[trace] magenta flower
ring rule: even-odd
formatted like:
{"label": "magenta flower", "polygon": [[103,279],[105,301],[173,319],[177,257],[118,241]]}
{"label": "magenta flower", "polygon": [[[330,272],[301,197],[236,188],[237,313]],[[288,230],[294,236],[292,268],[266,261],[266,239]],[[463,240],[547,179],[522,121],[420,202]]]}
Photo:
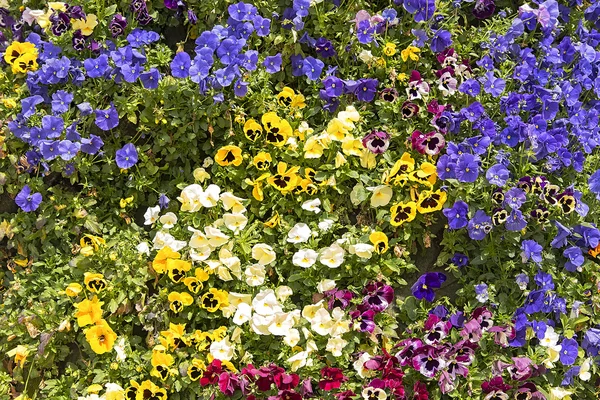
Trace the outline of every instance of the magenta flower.
{"label": "magenta flower", "polygon": [[444,137],[441,133],[433,131],[428,133],[424,134],[417,130],[413,132],[411,138],[412,148],[422,154],[425,154],[433,156],[438,154],[444,147],[446,142]]}
{"label": "magenta flower", "polygon": [[391,136],[387,132],[379,131],[373,131],[363,138],[362,141],[363,146],[373,153],[376,154],[382,154],[388,149],[389,145],[389,140]]}

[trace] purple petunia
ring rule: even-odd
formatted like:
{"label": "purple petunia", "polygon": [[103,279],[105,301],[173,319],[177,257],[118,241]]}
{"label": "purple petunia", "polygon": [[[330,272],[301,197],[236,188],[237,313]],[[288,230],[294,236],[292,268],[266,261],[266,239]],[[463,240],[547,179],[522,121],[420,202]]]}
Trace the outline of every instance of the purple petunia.
{"label": "purple petunia", "polygon": [[40,205],[42,201],[42,195],[39,193],[33,193],[32,195],[29,185],[25,185],[15,198],[15,203],[25,212],[31,212],[36,210]]}
{"label": "purple petunia", "polygon": [[138,161],[138,155],[137,151],[135,147],[132,143],[128,143],[120,149],[116,151],[116,156],[115,158],[117,166],[122,169],[127,169],[135,165]]}
{"label": "purple petunia", "polygon": [[433,272],[429,272],[420,276],[413,286],[411,288],[412,294],[418,299],[424,299],[429,302],[433,301],[435,297],[435,293],[433,289],[441,288],[442,283],[446,281],[447,277],[444,273]]}
{"label": "purple petunia", "polygon": [[96,110],[95,112],[96,116],[95,123],[97,127],[104,131],[107,131],[116,127],[119,125],[119,117],[116,109],[111,102],[111,106],[107,109],[103,110]]}

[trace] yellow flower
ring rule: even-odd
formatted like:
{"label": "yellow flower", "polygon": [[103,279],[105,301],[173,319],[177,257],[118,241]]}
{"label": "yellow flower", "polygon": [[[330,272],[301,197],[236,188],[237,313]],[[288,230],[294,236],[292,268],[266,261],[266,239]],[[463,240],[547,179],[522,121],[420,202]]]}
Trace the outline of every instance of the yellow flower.
{"label": "yellow flower", "polygon": [[3,98],[2,100],[2,104],[7,108],[11,109],[16,107],[17,103],[16,103],[15,99],[9,98]]}
{"label": "yellow flower", "polygon": [[393,226],[400,226],[405,223],[414,220],[416,216],[416,203],[412,202],[402,203],[404,202],[397,203],[391,207],[390,211],[391,215],[390,220],[390,224]]}
{"label": "yellow flower", "polygon": [[212,313],[223,307],[226,307],[229,303],[228,296],[227,292],[214,288],[210,288],[208,292],[203,295],[200,302],[201,307]]}
{"label": "yellow flower", "polygon": [[190,366],[188,367],[187,374],[193,382],[199,379],[203,374],[207,367],[203,361],[199,359],[193,359]]}
{"label": "yellow flower", "polygon": [[107,287],[107,284],[102,274],[96,273],[90,273],[86,272],[84,275],[84,284],[86,285],[87,289],[94,293],[98,293]]}
{"label": "yellow flower", "polygon": [[266,170],[270,167],[272,160],[272,158],[270,154],[265,152],[259,152],[253,159],[253,165],[259,170]]}
{"label": "yellow flower", "polygon": [[407,74],[405,73],[399,73],[398,75],[397,73],[396,79],[400,82],[406,82],[408,79],[409,78]]}
{"label": "yellow flower", "polygon": [[263,115],[261,119],[262,125],[264,126],[266,133],[266,141],[278,147],[282,147],[286,143],[288,138],[293,135],[293,131],[289,123],[284,119],[279,118],[274,112],[270,112]]}
{"label": "yellow flower", "polygon": [[300,109],[305,108],[306,104],[305,103],[305,99],[304,95],[300,94],[298,94],[294,96],[291,103],[291,108],[296,109]]}
{"label": "yellow flower", "polygon": [[87,14],[86,19],[72,19],[72,27],[74,31],[80,30],[82,35],[87,36],[92,35],[94,28],[98,25],[97,16],[93,14]]}
{"label": "yellow flower", "polygon": [[294,90],[288,87],[284,87],[281,92],[277,95],[277,100],[279,104],[286,107],[291,105],[295,94]]}
{"label": "yellow flower", "polygon": [[33,43],[27,42],[19,42],[15,41],[9,45],[4,54],[4,59],[8,65],[12,65],[19,58],[24,55],[29,53],[35,55],[37,58],[37,49]]}
{"label": "yellow flower", "polygon": [[60,11],[65,12],[67,11],[66,4],[67,3],[61,2],[48,2],[48,6],[50,10],[51,9],[55,11]]}
{"label": "yellow flower", "polygon": [[101,237],[85,234],[80,240],[80,246],[81,248],[80,253],[85,256],[89,256],[98,251],[101,246],[105,245],[105,240]]}
{"label": "yellow flower", "polygon": [[377,161],[376,155],[367,149],[363,149],[363,150],[360,157],[360,161],[361,167],[369,169],[373,169],[376,167]]}
{"label": "yellow flower", "polygon": [[268,173],[263,173],[260,177],[253,181],[251,179],[247,178],[243,181],[248,185],[253,186],[252,194],[255,199],[259,201],[263,201],[264,197],[262,189],[262,183],[261,181],[266,179],[270,176],[272,176]]}
{"label": "yellow flower", "polygon": [[409,179],[412,181],[431,187],[436,183],[437,179],[437,173],[435,165],[428,162],[423,162],[419,169],[411,172],[409,175]]}
{"label": "yellow flower", "polygon": [[241,165],[243,159],[242,156],[242,150],[238,146],[232,145],[227,145],[219,149],[215,157],[215,162],[221,166],[227,166],[232,165],[237,166]]}
{"label": "yellow flower", "polygon": [[99,354],[103,354],[112,350],[117,336],[105,320],[102,319],[93,326],[85,330],[86,339],[95,353]]}
{"label": "yellow flower", "polygon": [[176,292],[171,292],[168,297],[170,304],[170,308],[173,312],[178,313],[182,311],[185,306],[190,306],[193,302],[193,297],[189,293],[183,292],[182,293]]}
{"label": "yellow flower", "polygon": [[200,281],[195,277],[187,277],[183,279],[183,282],[186,286],[191,292],[196,294],[197,292],[203,288],[203,283]]}
{"label": "yellow flower", "polygon": [[177,324],[169,323],[169,330],[161,331],[161,336],[160,340],[162,345],[168,349],[180,348],[186,346],[189,341],[184,339],[185,331],[185,324]]}
{"label": "yellow flower", "polygon": [[165,389],[159,387],[152,382],[148,380],[146,380],[139,385],[135,393],[137,393],[135,400],[143,400],[147,399],[158,400],[167,400],[167,393]]}
{"label": "yellow flower", "polygon": [[323,154],[324,149],[326,148],[320,140],[318,136],[310,136],[304,144],[304,157],[308,159],[320,158]]}
{"label": "yellow flower", "polygon": [[77,318],[77,322],[80,327],[88,325],[94,324],[102,319],[102,311],[101,307],[105,302],[100,302],[97,296],[95,296],[90,300],[86,299],[74,305],[78,309],[74,316]]}
{"label": "yellow flower", "polygon": [[196,168],[193,172],[194,179],[199,182],[202,183],[207,179],[211,178],[210,177],[210,173],[209,175],[204,168]]}
{"label": "yellow flower", "polygon": [[185,277],[185,273],[191,269],[191,262],[185,261],[178,259],[167,259],[166,265],[168,272],[169,277],[173,282],[178,283],[182,281]]}
{"label": "yellow flower", "polygon": [[404,62],[406,62],[409,58],[414,61],[418,61],[420,59],[417,53],[421,52],[419,48],[411,45],[412,46],[409,46],[405,49],[401,51],[401,57]]}
{"label": "yellow flower", "polygon": [[381,254],[385,253],[388,249],[388,238],[385,233],[381,232],[372,232],[369,237],[370,242],[372,243],[375,248],[375,251],[380,254]]}
{"label": "yellow flower", "polygon": [[442,209],[446,201],[447,197],[447,193],[438,189],[437,191],[424,191],[420,193],[418,199],[416,203],[418,212],[422,214],[434,212]]}
{"label": "yellow flower", "polygon": [[389,42],[387,42],[384,47],[383,49],[383,53],[388,56],[392,56],[396,54],[396,44]]}
{"label": "yellow flower", "polygon": [[270,177],[267,180],[268,183],[275,188],[285,194],[291,191],[297,186],[297,182],[301,179],[297,174],[299,167],[293,167],[287,168],[287,164],[283,162],[279,162],[277,168],[277,174]]}
{"label": "yellow flower", "polygon": [[151,375],[160,378],[161,380],[165,380],[169,377],[170,373],[169,367],[174,363],[173,357],[165,352],[166,349],[162,346],[156,346],[152,353],[151,364],[154,368],[151,372]]}
{"label": "yellow flower", "polygon": [[177,259],[181,258],[180,253],[173,251],[168,245],[159,250],[154,259],[152,263],[153,269],[158,273],[164,273],[167,269],[167,263],[169,259]]}
{"label": "yellow flower", "polygon": [[399,175],[405,174],[414,170],[415,161],[408,152],[405,152],[400,159],[396,161],[394,165],[389,172],[383,174],[382,181],[387,184],[391,182],[394,178],[394,184],[398,184],[397,180]]}
{"label": "yellow flower", "polygon": [[14,361],[17,366],[21,368],[23,368],[24,365],[29,354],[29,350],[24,346],[22,345],[18,345],[17,347],[10,351],[8,353],[9,356],[14,356]]}
{"label": "yellow flower", "polygon": [[78,283],[73,282],[75,283],[70,283],[65,290],[66,295],[70,297],[76,297],[81,291],[82,290],[82,286]]}
{"label": "yellow flower", "polygon": [[342,152],[347,155],[357,156],[361,155],[364,148],[362,144],[360,139],[355,138],[351,136],[345,136],[342,141]]}
{"label": "yellow flower", "polygon": [[245,136],[250,140],[254,142],[255,141],[261,136],[263,132],[263,128],[262,127],[258,122],[253,119],[250,119],[245,122],[243,129]]}
{"label": "yellow flower", "polygon": [[327,133],[331,135],[336,139],[342,141],[347,133],[350,131],[348,125],[338,118],[333,118],[328,124],[326,129]]}
{"label": "yellow flower", "polygon": [[277,211],[276,211],[274,215],[268,220],[265,222],[264,223],[265,226],[271,228],[273,228],[277,226],[280,222],[280,216]]}
{"label": "yellow flower", "polygon": [[30,71],[36,71],[38,68],[37,57],[37,53],[25,53],[14,61],[12,65],[12,71],[15,75],[19,73],[24,74]]}

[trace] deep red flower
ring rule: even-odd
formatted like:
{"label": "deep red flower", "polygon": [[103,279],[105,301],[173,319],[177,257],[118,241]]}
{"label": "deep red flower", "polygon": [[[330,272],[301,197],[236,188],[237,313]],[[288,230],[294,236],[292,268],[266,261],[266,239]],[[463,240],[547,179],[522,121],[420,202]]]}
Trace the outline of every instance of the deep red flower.
{"label": "deep red flower", "polygon": [[219,377],[219,388],[221,392],[227,396],[232,396],[237,389],[240,388],[240,384],[239,379],[236,374],[228,372],[222,372]]}
{"label": "deep red flower", "polygon": [[428,394],[427,388],[425,384],[419,381],[416,381],[413,387],[413,400],[428,400],[429,398],[429,392]]}
{"label": "deep red flower", "polygon": [[321,375],[323,379],[319,383],[319,388],[326,391],[330,391],[334,389],[337,389],[342,385],[340,384],[348,379],[344,376],[342,370],[338,368],[324,367],[326,368],[321,369]]}
{"label": "deep red flower", "polygon": [[287,374],[283,372],[279,372],[274,377],[274,381],[276,385],[279,390],[287,390],[295,388],[299,383],[300,379],[297,374]]}
{"label": "deep red flower", "polygon": [[214,385],[219,381],[219,375],[223,372],[222,368],[221,361],[215,358],[209,365],[205,371],[200,379],[201,386]]}

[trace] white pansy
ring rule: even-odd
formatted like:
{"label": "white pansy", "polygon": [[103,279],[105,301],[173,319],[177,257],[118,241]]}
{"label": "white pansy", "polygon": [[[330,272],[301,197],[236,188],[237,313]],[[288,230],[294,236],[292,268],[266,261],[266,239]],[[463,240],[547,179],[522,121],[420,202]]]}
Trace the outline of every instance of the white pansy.
{"label": "white pansy", "polygon": [[340,336],[350,331],[350,321],[345,319],[344,320],[345,315],[343,311],[340,307],[337,307],[332,310],[331,316],[332,314],[332,325],[329,332],[330,336],[334,337],[336,336]]}
{"label": "white pansy", "polygon": [[160,223],[162,224],[162,228],[165,229],[170,229],[174,227],[178,220],[177,216],[172,212],[167,212],[159,218]]}
{"label": "white pansy", "polygon": [[233,318],[233,322],[237,325],[241,325],[246,322],[250,320],[252,316],[252,307],[246,303],[242,303],[237,306],[237,309]]}
{"label": "white pansy", "polygon": [[311,236],[311,230],[309,226],[304,223],[297,223],[288,233],[287,242],[296,244],[301,243],[307,242]]}
{"label": "white pansy", "polygon": [[318,207],[322,204],[319,198],[315,198],[317,199],[309,200],[305,201],[302,205],[301,208],[307,211],[313,212],[316,214],[320,213],[321,209]]}
{"label": "white pansy", "polygon": [[160,212],[160,206],[156,206],[154,207],[149,207],[146,211],[144,215],[145,220],[144,225],[151,225],[155,223],[158,220]]}
{"label": "white pansy", "polygon": [[221,263],[225,266],[239,279],[241,279],[241,263],[239,258],[231,253],[231,251],[224,247],[222,247],[219,252],[219,259]]}
{"label": "white pansy", "polygon": [[288,331],[288,334],[284,337],[283,342],[287,345],[291,347],[293,347],[297,345],[300,340],[300,334],[298,330],[294,328],[293,328]]}
{"label": "white pansy", "polygon": [[265,289],[260,292],[256,295],[252,301],[252,307],[255,312],[261,315],[272,315],[278,312],[282,312],[282,308],[277,300],[275,293],[272,289]]}
{"label": "white pansy", "polygon": [[207,168],[212,165],[214,164],[214,160],[210,157],[206,157],[203,161],[202,167]]}
{"label": "white pansy", "polygon": [[204,230],[207,240],[208,238],[208,243],[212,248],[216,248],[221,246],[228,242],[229,236],[223,233],[220,229],[210,226],[205,226]]}
{"label": "white pansy", "polygon": [[206,247],[210,247],[208,238],[206,236],[203,232],[194,228],[190,226],[189,226],[187,231],[194,232],[189,240],[188,245],[193,249],[197,249]]}
{"label": "white pansy", "polygon": [[293,290],[288,286],[283,285],[285,286],[280,286],[276,288],[275,293],[279,301],[284,302],[287,298],[293,294]]}
{"label": "white pansy", "polygon": [[164,231],[160,231],[156,233],[156,234],[153,240],[153,249],[159,250],[166,246],[170,247],[174,251],[178,251],[184,248],[188,243],[184,241],[177,240],[170,234]]}
{"label": "white pansy", "polygon": [[210,208],[216,206],[218,202],[221,189],[220,187],[214,184],[210,184],[205,190],[200,197],[200,201],[203,207]]}
{"label": "white pansy", "polygon": [[253,246],[252,251],[252,257],[261,265],[265,266],[271,263],[276,260],[276,255],[272,247],[264,243],[260,243]]}
{"label": "white pansy", "polygon": [[338,357],[342,355],[342,351],[344,348],[348,343],[348,342],[340,337],[331,337],[330,339],[329,337],[326,347],[326,351],[327,351],[331,352],[333,356]]}
{"label": "white pansy", "polygon": [[246,282],[249,286],[254,287],[262,285],[264,283],[266,271],[265,272],[265,267],[259,264],[254,264],[246,268],[245,272]]}
{"label": "white pansy", "polygon": [[589,381],[591,377],[590,369],[591,367],[591,361],[588,357],[582,364],[580,368],[579,377],[581,380],[585,381]]}
{"label": "white pansy", "polygon": [[333,323],[331,316],[328,311],[324,308],[320,308],[312,319],[311,322],[311,327],[313,331],[322,336],[328,336]]}
{"label": "white pansy", "polygon": [[302,314],[301,314],[303,318],[312,323],[313,319],[315,318],[316,314],[319,310],[323,308],[324,304],[324,300],[322,300],[315,304],[310,304],[303,307]]}
{"label": "white pansy", "polygon": [[250,323],[252,330],[256,333],[260,335],[270,335],[269,328],[275,318],[274,315],[270,315],[266,316],[254,313],[251,318]]}
{"label": "white pansy", "polygon": [[293,254],[292,261],[294,265],[304,268],[308,268],[315,264],[318,256],[317,252],[311,249],[302,249]]}
{"label": "white pansy", "polygon": [[293,356],[287,359],[287,361],[290,365],[292,373],[293,372],[297,371],[298,369],[303,367],[307,365],[307,360],[310,354],[306,351],[302,351],[297,353]]}
{"label": "white pansy", "polygon": [[215,341],[211,343],[210,348],[210,354],[216,359],[223,361],[228,361],[232,359],[234,354],[234,349],[231,342],[226,338],[220,341]]}
{"label": "white pansy", "polygon": [[343,263],[345,251],[336,243],[335,243],[330,246],[322,250],[319,259],[320,262],[330,268],[337,268]]}
{"label": "white pansy", "polygon": [[571,395],[573,392],[560,387],[553,387],[555,388],[551,388],[549,393],[550,395],[550,399],[548,400],[559,400]]}
{"label": "white pansy", "polygon": [[125,345],[126,347],[126,342],[124,337],[121,337],[114,347],[116,354],[116,359],[118,362],[122,362],[126,360],[127,356],[126,351]]}
{"label": "white pansy", "polygon": [[190,257],[193,261],[202,261],[207,260],[210,256],[212,252],[212,250],[210,246],[204,246],[202,247],[192,248],[189,253]]}
{"label": "white pansy", "polygon": [[386,185],[381,185],[374,187],[370,187],[366,188],[373,193],[371,197],[370,203],[371,207],[382,207],[388,205],[393,195],[393,190],[390,186]]}
{"label": "white pansy", "polygon": [[333,226],[334,222],[333,220],[329,219],[324,219],[323,221],[319,222],[318,226],[321,231],[325,232],[329,230]]}
{"label": "white pansy", "polygon": [[373,60],[373,56],[370,50],[362,50],[359,54],[358,56],[363,62],[368,64],[369,63]]}
{"label": "white pansy", "polygon": [[318,283],[317,288],[317,289],[319,293],[323,293],[326,291],[336,288],[336,284],[334,280],[328,279],[323,279]]}
{"label": "white pansy", "polygon": [[202,206],[200,199],[204,192],[203,188],[198,184],[191,184],[183,189],[180,195],[177,199],[182,203],[181,211],[198,212]]}
{"label": "white pansy", "polygon": [[271,334],[277,336],[287,336],[289,332],[293,327],[294,322],[292,317],[291,317],[286,313],[281,312],[274,315],[274,319],[268,329]]}
{"label": "white pansy", "polygon": [[144,254],[149,255],[150,253],[150,248],[148,243],[144,241],[145,242],[140,242],[136,247],[136,249],[140,254]]}
{"label": "white pansy", "polygon": [[245,228],[248,222],[248,218],[244,214],[238,213],[227,213],[223,215],[223,220],[226,227],[235,233],[239,232]]}
{"label": "white pansy", "polygon": [[558,342],[559,338],[559,336],[554,330],[552,326],[548,326],[545,332],[544,338],[540,341],[540,345],[547,347],[555,346]]}
{"label": "white pansy", "polygon": [[368,259],[370,259],[375,249],[373,245],[366,243],[358,243],[353,245],[349,246],[349,252],[352,254],[356,255],[361,258]]}
{"label": "white pansy", "polygon": [[110,394],[116,392],[121,392],[124,390],[119,384],[109,382],[105,384],[106,391],[105,394]]}
{"label": "white pansy", "polygon": [[242,203],[245,199],[236,196],[229,192],[225,192],[220,195],[220,199],[222,202],[224,211],[228,211],[230,210],[234,213],[244,213],[246,210]]}

